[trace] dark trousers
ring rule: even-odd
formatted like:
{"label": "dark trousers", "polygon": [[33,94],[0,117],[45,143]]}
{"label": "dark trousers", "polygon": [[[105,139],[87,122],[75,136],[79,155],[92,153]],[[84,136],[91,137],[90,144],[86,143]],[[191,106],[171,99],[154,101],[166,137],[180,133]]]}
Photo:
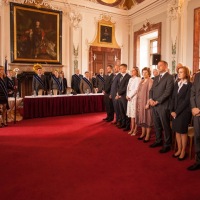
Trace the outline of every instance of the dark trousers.
{"label": "dark trousers", "polygon": [[112,99],[109,98],[109,94],[104,94],[104,99],[105,107],[108,119],[109,118],[110,119],[114,119],[114,109]]}
{"label": "dark trousers", "polygon": [[114,111],[116,114],[116,121],[119,122],[121,118],[120,115],[119,103],[118,100],[115,99],[115,95],[113,98],[112,96],[112,101],[114,109]]}
{"label": "dark trousers", "polygon": [[193,135],[195,135],[194,138],[195,149],[196,155],[196,159],[197,163],[199,163],[200,165],[200,117],[195,117],[193,118],[195,134]]}
{"label": "dark trousers", "polygon": [[169,147],[171,146],[172,132],[170,125],[170,110],[162,107],[162,105],[158,105],[158,106],[152,108],[153,118],[154,124],[156,135],[156,142],[159,143],[162,141],[162,133],[164,130],[164,147]]}
{"label": "dark trousers", "polygon": [[122,126],[126,126],[126,128],[130,128],[130,118],[128,118],[127,114],[126,116],[127,108],[127,100],[125,96],[122,96],[122,97],[118,99],[120,112],[121,120],[121,122]]}

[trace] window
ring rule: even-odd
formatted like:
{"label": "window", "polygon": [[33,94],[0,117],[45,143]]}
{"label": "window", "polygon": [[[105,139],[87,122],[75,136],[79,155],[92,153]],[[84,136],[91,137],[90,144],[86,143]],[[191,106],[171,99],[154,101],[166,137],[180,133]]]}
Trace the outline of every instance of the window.
{"label": "window", "polygon": [[158,53],[158,39],[156,38],[157,39],[150,40],[150,63],[151,69],[155,69],[156,67],[156,65],[152,65],[153,55],[154,54]]}

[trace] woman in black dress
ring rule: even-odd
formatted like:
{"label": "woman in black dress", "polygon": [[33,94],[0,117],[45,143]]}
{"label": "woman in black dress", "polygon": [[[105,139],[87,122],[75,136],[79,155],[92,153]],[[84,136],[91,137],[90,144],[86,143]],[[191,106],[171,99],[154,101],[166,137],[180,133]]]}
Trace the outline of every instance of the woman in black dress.
{"label": "woman in black dress", "polygon": [[180,161],[185,159],[186,157],[186,151],[185,153],[187,142],[187,138],[188,126],[191,120],[190,98],[190,93],[192,84],[190,81],[190,76],[189,69],[186,67],[180,67],[178,70],[178,81],[176,81],[172,97],[171,109],[172,123],[172,129],[176,134],[176,140],[178,148],[178,149],[173,156],[173,157],[177,157]]}
{"label": "woman in black dress", "polygon": [[0,125],[0,128],[4,127],[2,126],[7,126],[6,119],[6,111],[8,104],[8,94],[6,84],[4,80],[5,77],[4,70],[3,66],[0,66],[0,114],[2,117]]}

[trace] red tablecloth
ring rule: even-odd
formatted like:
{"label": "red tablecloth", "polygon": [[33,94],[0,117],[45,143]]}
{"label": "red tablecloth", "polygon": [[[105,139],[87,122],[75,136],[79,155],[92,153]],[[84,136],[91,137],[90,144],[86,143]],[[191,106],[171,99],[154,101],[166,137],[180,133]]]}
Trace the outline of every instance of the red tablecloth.
{"label": "red tablecloth", "polygon": [[105,110],[104,107],[104,96],[102,95],[87,95],[83,96],[65,96],[53,97],[55,96],[49,97],[25,97],[24,100],[24,119],[37,118],[54,116],[63,115],[80,114],[84,113],[101,112]]}

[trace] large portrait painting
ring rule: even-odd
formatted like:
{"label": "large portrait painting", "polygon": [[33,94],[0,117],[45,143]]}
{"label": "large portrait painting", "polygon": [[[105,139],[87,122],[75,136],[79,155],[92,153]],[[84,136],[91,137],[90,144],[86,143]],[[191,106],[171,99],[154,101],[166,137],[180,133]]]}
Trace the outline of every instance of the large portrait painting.
{"label": "large portrait painting", "polygon": [[49,63],[62,64],[61,48],[62,30],[62,13],[59,11],[55,11],[44,9],[40,9],[28,6],[11,3],[11,62],[42,63]]}
{"label": "large portrait painting", "polygon": [[99,42],[104,43],[112,43],[112,38],[113,30],[112,26],[103,24],[99,24],[99,33],[100,31],[99,36]]}

